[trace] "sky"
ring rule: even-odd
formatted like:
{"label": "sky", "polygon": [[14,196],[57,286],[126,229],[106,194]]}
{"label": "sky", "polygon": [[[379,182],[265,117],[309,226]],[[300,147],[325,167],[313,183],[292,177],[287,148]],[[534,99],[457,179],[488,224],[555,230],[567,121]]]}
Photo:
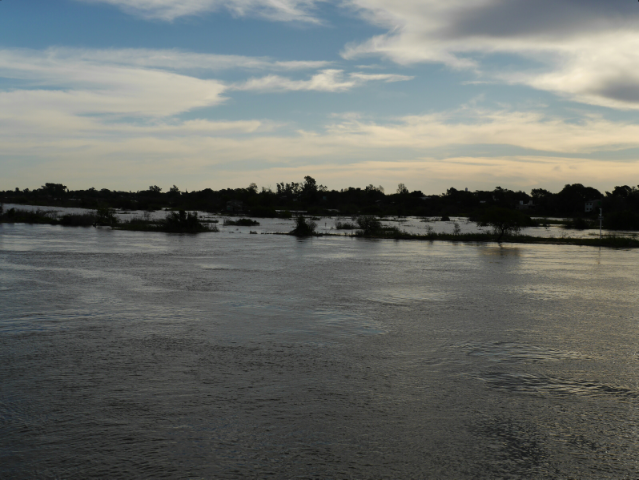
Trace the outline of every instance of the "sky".
{"label": "sky", "polygon": [[606,191],[617,185],[639,185],[639,3],[630,0],[4,0],[0,1],[0,189],[37,188],[47,182],[63,183],[71,189],[100,188],[137,191],[152,185],[190,190],[248,187],[250,183],[273,189],[278,182],[300,182],[308,174],[331,189],[380,185],[390,194],[401,181],[410,189],[438,195],[449,188],[492,189],[497,187],[528,191],[536,187],[558,192],[566,183],[580,183]]}

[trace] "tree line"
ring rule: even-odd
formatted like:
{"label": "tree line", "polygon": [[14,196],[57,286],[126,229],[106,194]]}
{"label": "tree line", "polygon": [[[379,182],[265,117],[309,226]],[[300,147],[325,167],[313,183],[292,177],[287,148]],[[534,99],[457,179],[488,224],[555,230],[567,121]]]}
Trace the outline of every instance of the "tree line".
{"label": "tree line", "polygon": [[277,183],[276,188],[259,187],[254,182],[245,188],[215,190],[208,188],[198,191],[182,191],[175,185],[166,191],[155,185],[137,192],[90,188],[85,190],[69,190],[64,184],[48,183],[37,189],[16,189],[0,192],[0,200],[6,203],[91,208],[105,207],[128,210],[149,210],[168,209],[249,214],[258,217],[274,217],[284,215],[288,212],[303,211],[313,215],[341,214],[346,215],[409,216],[472,216],[487,208],[494,207],[524,210],[528,215],[553,217],[592,218],[598,214],[599,205],[588,214],[585,210],[586,201],[599,201],[607,219],[616,218],[619,224],[639,230],[639,186],[617,186],[612,191],[603,193],[595,188],[578,184],[567,184],[561,191],[554,193],[544,189],[534,189],[529,193],[498,187],[492,190],[469,191],[450,188],[440,195],[425,195],[420,190],[411,191],[403,184],[399,184],[394,192],[386,192],[382,186],[351,187],[339,190],[330,190],[310,176],[306,176],[302,182]]}

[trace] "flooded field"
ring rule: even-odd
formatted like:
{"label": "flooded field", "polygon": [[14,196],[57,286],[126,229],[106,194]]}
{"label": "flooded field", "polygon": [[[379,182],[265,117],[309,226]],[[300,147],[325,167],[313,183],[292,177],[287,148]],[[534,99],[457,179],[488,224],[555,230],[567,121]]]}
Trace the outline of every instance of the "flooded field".
{"label": "flooded field", "polygon": [[[383,226],[392,226],[412,234],[425,235],[430,232],[452,234],[457,226],[461,234],[484,232],[491,232],[491,227],[480,227],[474,222],[465,217],[451,217],[450,220],[442,221],[440,217],[381,217]],[[205,212],[197,212],[200,218],[207,222],[214,222],[217,227],[224,232],[245,233],[252,231],[259,233],[289,233],[294,227],[294,222],[290,219],[255,218],[259,225],[250,227],[224,225],[225,219],[234,220],[248,217],[233,215],[222,215]],[[566,228],[562,225],[550,223],[545,226],[522,228],[521,234],[538,237],[555,238],[569,237],[576,238],[590,238],[599,237],[600,233],[599,229],[589,229],[579,230]],[[317,232],[335,234],[352,234],[356,230],[341,230],[336,228],[338,223],[345,223],[356,224],[356,217],[335,215],[330,217],[312,217],[317,225]],[[90,209],[35,206],[29,206],[13,204],[4,204],[5,210],[12,208],[35,211],[36,210],[62,215],[69,213],[78,214],[96,212]],[[137,218],[164,219],[169,211],[116,211],[116,217],[121,221],[126,221]],[[628,237],[636,237],[638,232],[626,231],[613,231],[603,229],[603,235],[614,235]],[[540,224],[544,224],[544,219],[540,219]],[[550,219],[558,222],[563,219]]]}
{"label": "flooded field", "polygon": [[[292,237],[247,234],[256,227],[223,227],[219,233],[184,235],[6,223],[0,226],[0,478],[635,478],[639,477],[639,251],[548,245],[507,246],[377,240],[331,237],[298,240]],[[257,228],[288,231],[290,220],[266,220]],[[329,230],[328,219],[317,223]]]}

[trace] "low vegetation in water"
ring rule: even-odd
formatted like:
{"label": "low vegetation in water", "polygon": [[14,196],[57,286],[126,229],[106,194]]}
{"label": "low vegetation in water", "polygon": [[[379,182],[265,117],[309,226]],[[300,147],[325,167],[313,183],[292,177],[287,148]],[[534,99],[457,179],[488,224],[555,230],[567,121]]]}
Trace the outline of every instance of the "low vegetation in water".
{"label": "low vegetation in water", "polygon": [[256,221],[249,218],[241,218],[235,221],[234,221],[230,219],[224,219],[223,225],[228,226],[258,226],[261,224],[260,223]]}
{"label": "low vegetation in water", "polygon": [[606,247],[623,249],[632,248],[639,248],[639,238],[610,235],[601,237],[581,238],[566,237],[552,238],[513,234],[500,236],[494,232],[476,233],[437,233],[430,231],[426,234],[414,234],[396,229],[392,230],[387,229],[368,234],[359,231],[355,236],[370,238],[404,240],[443,241],[477,243],[491,242],[521,244],[549,244]]}
{"label": "low vegetation in water", "polygon": [[337,221],[335,224],[335,228],[339,230],[355,230],[359,227],[356,224],[348,222],[343,222]]}
{"label": "low vegetation in water", "polygon": [[34,211],[11,208],[5,212],[0,210],[0,223],[20,223],[57,225],[79,227],[88,227],[101,225],[107,221],[111,224],[117,223],[117,219],[103,216],[93,212],[89,213],[67,214],[60,216],[54,211],[44,211],[39,209]]}
{"label": "low vegetation in water", "polygon": [[203,223],[196,212],[187,212],[183,210],[169,213],[163,220],[152,220],[148,218],[134,218],[128,221],[120,223],[117,228],[122,230],[137,231],[151,231],[173,233],[188,233],[217,232],[218,228],[214,225],[210,226]]}
{"label": "low vegetation in water", "polygon": [[300,215],[295,218],[295,228],[289,233],[299,237],[305,237],[315,235],[315,231],[317,226],[316,222],[301,215]]}

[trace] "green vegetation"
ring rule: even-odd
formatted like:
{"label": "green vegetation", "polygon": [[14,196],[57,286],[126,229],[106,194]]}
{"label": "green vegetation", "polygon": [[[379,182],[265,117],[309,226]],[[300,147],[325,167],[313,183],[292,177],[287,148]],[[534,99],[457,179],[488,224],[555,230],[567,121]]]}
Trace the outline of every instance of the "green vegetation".
{"label": "green vegetation", "polygon": [[639,230],[639,213],[635,211],[627,210],[612,212],[604,217],[603,225],[605,229],[614,230]]}
{"label": "green vegetation", "polygon": [[343,222],[337,221],[335,224],[335,228],[339,230],[355,230],[359,227],[356,224],[348,222]]}
{"label": "green vegetation", "polygon": [[235,221],[229,219],[225,219],[223,223],[226,226],[258,226],[261,224],[260,223],[256,221],[249,218],[241,218]]}
{"label": "green vegetation", "polygon": [[315,235],[315,232],[317,225],[315,221],[307,219],[304,216],[300,215],[295,218],[295,228],[289,233],[299,237],[303,237]]}
{"label": "green vegetation", "polygon": [[93,188],[71,191],[63,184],[48,183],[37,189],[17,189],[0,192],[0,202],[23,204],[97,209],[103,207],[122,210],[158,210],[162,209],[213,212],[230,215],[241,214],[266,218],[291,218],[291,211],[308,215],[359,215],[391,217],[418,216],[447,220],[452,217],[467,216],[479,217],[484,210],[496,207],[519,211],[537,217],[571,218],[582,217],[586,223],[598,222],[599,204],[586,213],[586,202],[593,201],[600,202],[604,212],[604,226],[608,229],[639,229],[639,187],[617,186],[612,191],[603,193],[594,188],[578,184],[567,184],[558,194],[542,189],[534,189],[530,192],[514,191],[500,187],[487,191],[473,191],[451,188],[438,195],[426,195],[420,191],[411,191],[403,184],[387,194],[381,186],[351,187],[339,190],[330,190],[308,175],[301,183],[278,183],[276,190],[258,187],[254,183],[245,188],[214,190],[208,188],[200,191],[183,192],[175,185],[166,192],[154,185],[145,190],[129,192]]}
{"label": "green vegetation", "polygon": [[53,213],[40,210],[32,211],[20,210],[12,208],[1,214],[0,217],[0,222],[5,223],[19,223],[42,224],[56,224],[58,223],[57,219]]}
{"label": "green vegetation", "polygon": [[61,225],[65,226],[88,227],[93,226],[96,222],[96,215],[92,213],[78,214],[66,214],[59,218],[56,212],[49,212],[41,210],[30,211],[26,210],[11,208],[5,212],[0,207],[0,223],[17,223],[40,224]]}
{"label": "green vegetation", "polygon": [[498,207],[491,207],[480,213],[477,223],[480,226],[488,226],[492,227],[497,237],[496,241],[499,242],[505,236],[511,236],[520,232],[522,228],[530,226],[537,226],[537,223],[527,216],[517,211]]}
{"label": "green vegetation", "polygon": [[30,211],[11,208],[5,212],[0,208],[0,223],[20,223],[57,225],[79,227],[87,227],[108,226],[115,229],[139,231],[153,231],[179,233],[215,232],[219,230],[214,225],[210,227],[203,224],[198,217],[197,213],[181,211],[169,213],[164,220],[151,220],[149,214],[142,218],[135,218],[128,221],[120,222],[115,216],[115,212],[111,209],[107,207],[98,209],[95,213],[67,214],[59,217],[56,212],[47,212],[40,210]]}
{"label": "green vegetation", "polygon": [[591,238],[575,238],[569,237],[553,238],[537,237],[525,235],[504,235],[502,239],[498,242],[496,235],[493,233],[477,233],[457,234],[437,233],[431,232],[424,235],[417,234],[413,234],[395,229],[394,231],[384,230],[373,234],[363,235],[352,235],[369,238],[403,240],[444,241],[474,243],[482,243],[491,242],[521,244],[548,244],[569,245],[603,247],[628,249],[629,248],[639,248],[639,239],[630,237],[610,236],[605,236],[601,239],[597,237]]}
{"label": "green vegetation", "polygon": [[120,223],[116,229],[134,231],[149,231],[173,233],[187,233],[218,232],[216,225],[210,226],[206,225],[201,222],[196,212],[187,212],[183,210],[169,213],[163,220],[151,220],[147,218],[135,218],[125,222]]}

